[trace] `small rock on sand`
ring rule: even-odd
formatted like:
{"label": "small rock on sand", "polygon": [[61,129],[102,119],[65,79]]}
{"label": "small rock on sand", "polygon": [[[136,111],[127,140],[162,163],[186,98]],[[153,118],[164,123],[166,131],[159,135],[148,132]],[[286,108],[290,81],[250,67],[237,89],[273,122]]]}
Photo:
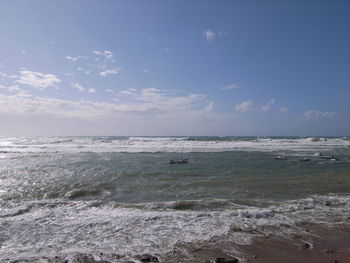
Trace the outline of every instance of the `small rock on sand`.
{"label": "small rock on sand", "polygon": [[149,254],[142,254],[144,255],[137,256],[137,260],[138,259],[142,262],[159,262],[158,258]]}
{"label": "small rock on sand", "polygon": [[237,258],[228,259],[224,258],[217,258],[215,261],[215,263],[237,263],[239,262]]}
{"label": "small rock on sand", "polygon": [[310,243],[305,242],[302,246],[304,247],[302,248],[309,249],[311,247]]}

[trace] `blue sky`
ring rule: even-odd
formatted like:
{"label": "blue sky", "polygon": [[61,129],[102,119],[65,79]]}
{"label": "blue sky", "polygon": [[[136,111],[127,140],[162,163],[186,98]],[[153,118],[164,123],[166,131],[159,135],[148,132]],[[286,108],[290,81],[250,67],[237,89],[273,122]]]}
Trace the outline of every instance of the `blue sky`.
{"label": "blue sky", "polygon": [[0,7],[0,135],[227,135],[334,135],[349,136],[350,130],[350,2],[342,1],[141,1],[1,1]]}

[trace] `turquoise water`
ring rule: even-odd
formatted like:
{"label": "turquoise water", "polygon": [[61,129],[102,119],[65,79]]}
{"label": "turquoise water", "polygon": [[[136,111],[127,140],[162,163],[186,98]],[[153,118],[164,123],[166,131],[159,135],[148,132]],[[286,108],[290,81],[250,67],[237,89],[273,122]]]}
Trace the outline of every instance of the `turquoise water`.
{"label": "turquoise water", "polygon": [[[108,252],[117,250],[132,258],[132,252],[167,253],[177,242],[201,242],[219,235],[225,237],[232,228],[243,228],[244,224],[259,226],[287,224],[291,227],[304,220],[328,222],[343,220],[342,215],[349,213],[350,165],[350,141],[346,138],[326,138],[315,142],[309,138],[199,137],[49,137],[0,138],[0,198],[0,261],[13,257],[30,257],[34,255],[94,251],[103,249]],[[188,164],[169,164],[169,160],[180,158],[182,153],[190,160]],[[320,159],[319,154],[334,156],[339,160]],[[287,160],[274,160],[277,155],[287,156]],[[299,161],[304,157],[311,157],[310,162]]]}

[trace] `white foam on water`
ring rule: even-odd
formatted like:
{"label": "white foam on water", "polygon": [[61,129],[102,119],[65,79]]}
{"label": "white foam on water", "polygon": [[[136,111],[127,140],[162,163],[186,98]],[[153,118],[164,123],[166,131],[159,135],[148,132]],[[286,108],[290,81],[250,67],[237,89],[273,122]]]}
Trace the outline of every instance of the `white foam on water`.
{"label": "white foam on water", "polygon": [[[0,219],[0,260],[10,257],[29,257],[35,255],[44,255],[69,254],[74,252],[95,253],[102,250],[130,256],[146,253],[157,254],[168,253],[178,242],[189,243],[196,243],[208,241],[214,238],[231,241],[240,244],[248,244],[255,232],[269,234],[282,235],[290,231],[298,222],[339,223],[347,223],[350,207],[350,196],[341,196],[329,195],[327,196],[315,196],[300,200],[294,200],[281,203],[275,203],[263,208],[239,205],[234,205],[221,209],[179,210],[180,206],[174,206],[174,202],[163,202],[162,206],[146,203],[133,205],[113,203],[74,201],[63,201],[55,200],[43,202],[30,202],[20,207],[8,207],[1,210]],[[193,204],[207,202],[207,200],[189,201]],[[224,200],[216,200],[217,203],[224,203]]]}
{"label": "white foam on water", "polygon": [[260,151],[264,152],[285,151],[300,152],[310,154],[314,152],[325,151],[341,148],[346,148],[350,147],[350,140],[342,138],[333,138],[321,139],[318,141],[314,141],[310,138],[289,139],[287,138],[278,139],[274,138],[260,138],[248,140],[241,140],[237,138],[230,140],[217,140],[213,139],[207,140],[194,140],[184,137],[132,137],[128,138],[108,137],[21,137],[17,138],[0,138],[0,152],[36,153],[45,152],[69,152],[73,153],[86,152],[125,152],[129,153],[152,152],[188,152],[213,152],[236,151]]}

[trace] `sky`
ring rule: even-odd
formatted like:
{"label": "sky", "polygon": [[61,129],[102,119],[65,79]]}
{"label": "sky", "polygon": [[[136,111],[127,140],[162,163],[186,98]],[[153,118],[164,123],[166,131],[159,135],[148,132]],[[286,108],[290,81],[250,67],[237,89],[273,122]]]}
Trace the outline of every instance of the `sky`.
{"label": "sky", "polygon": [[211,136],[350,136],[350,1],[147,1],[38,1],[2,0],[0,6],[0,136],[51,135],[111,135],[184,136],[188,135]]}

